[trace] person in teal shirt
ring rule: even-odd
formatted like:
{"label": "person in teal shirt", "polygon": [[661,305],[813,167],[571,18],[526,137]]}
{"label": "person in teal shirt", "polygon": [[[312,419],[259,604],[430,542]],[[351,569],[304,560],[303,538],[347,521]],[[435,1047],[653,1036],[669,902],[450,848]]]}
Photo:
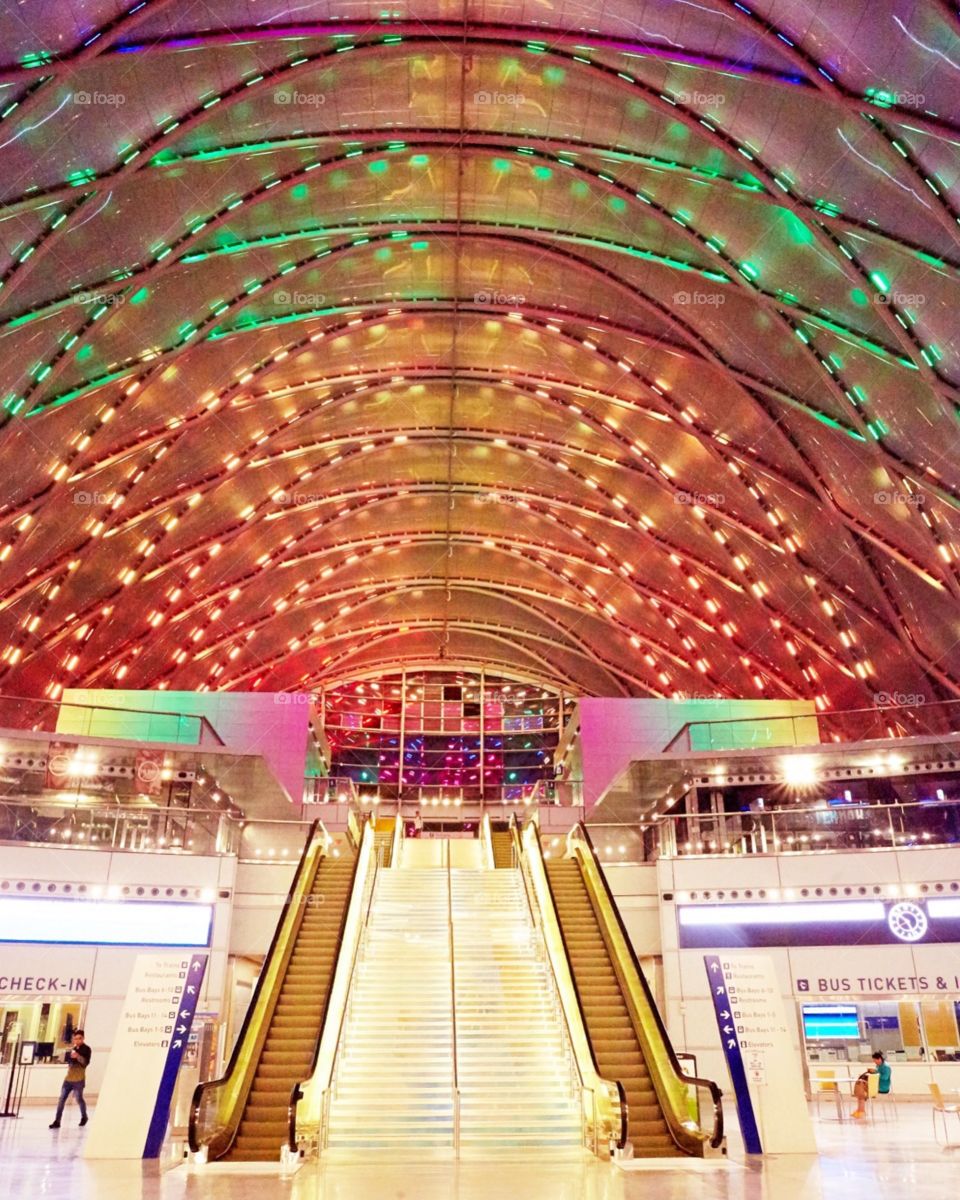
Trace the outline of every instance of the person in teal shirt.
{"label": "person in teal shirt", "polygon": [[879,1094],[889,1094],[891,1087],[892,1068],[886,1063],[883,1053],[878,1050],[873,1053],[874,1066],[859,1077],[854,1086],[854,1095],[857,1101],[857,1107],[852,1115],[856,1118],[864,1118],[868,1089],[867,1074],[875,1074],[879,1076],[877,1089]]}

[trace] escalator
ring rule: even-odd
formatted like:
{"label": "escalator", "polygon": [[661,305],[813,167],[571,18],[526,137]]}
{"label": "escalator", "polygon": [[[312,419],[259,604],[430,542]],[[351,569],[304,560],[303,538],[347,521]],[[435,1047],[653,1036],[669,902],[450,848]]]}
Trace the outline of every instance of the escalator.
{"label": "escalator", "polygon": [[509,829],[505,830],[492,829],[490,834],[493,854],[494,867],[498,869],[513,868],[515,864],[513,849],[513,836]]}
{"label": "escalator", "polygon": [[[723,1138],[721,1094],[715,1082],[688,1077],[680,1067],[586,830],[579,825],[568,838],[568,858],[545,857],[543,862],[588,1037],[600,1074],[621,1084],[628,1108],[627,1131],[635,1157],[702,1156],[707,1145],[719,1147]],[[708,1093],[713,1110],[713,1130],[706,1134],[699,1126],[697,1095],[702,1090]]]}
{"label": "escalator", "polygon": [[189,1142],[194,1153],[206,1146],[207,1158],[230,1162],[277,1161],[289,1137],[291,1099],[300,1082],[311,1076],[322,1032],[358,863],[357,837],[337,855],[327,853],[330,839],[318,821],[312,828],[228,1067],[221,1078],[198,1086],[192,1103]]}
{"label": "escalator", "polygon": [[374,855],[380,866],[389,868],[392,864],[392,858],[396,829],[396,821],[379,818],[376,822],[374,832]]}

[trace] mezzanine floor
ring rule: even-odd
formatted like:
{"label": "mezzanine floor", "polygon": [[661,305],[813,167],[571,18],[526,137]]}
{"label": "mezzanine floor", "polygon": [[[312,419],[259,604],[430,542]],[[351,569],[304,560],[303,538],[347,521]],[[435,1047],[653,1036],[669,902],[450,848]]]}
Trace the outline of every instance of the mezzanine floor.
{"label": "mezzanine floor", "polygon": [[141,1169],[139,1163],[89,1162],[80,1157],[84,1133],[76,1126],[76,1109],[68,1109],[63,1127],[55,1133],[46,1128],[51,1117],[47,1108],[25,1108],[19,1120],[0,1120],[0,1192],[17,1200],[347,1200],[496,1200],[508,1194],[527,1200],[640,1200],[653,1194],[660,1200],[833,1200],[844,1197],[903,1194],[914,1200],[937,1200],[960,1193],[960,1118],[947,1128],[958,1149],[942,1149],[934,1140],[928,1104],[900,1104],[898,1120],[873,1124],[816,1122],[820,1155],[745,1159],[738,1143],[732,1141],[729,1159],[700,1162],[657,1160],[624,1170],[589,1159],[552,1163],[549,1157],[455,1164],[444,1162],[342,1162],[303,1167],[290,1178],[256,1168],[191,1170],[181,1167],[161,1173]]}

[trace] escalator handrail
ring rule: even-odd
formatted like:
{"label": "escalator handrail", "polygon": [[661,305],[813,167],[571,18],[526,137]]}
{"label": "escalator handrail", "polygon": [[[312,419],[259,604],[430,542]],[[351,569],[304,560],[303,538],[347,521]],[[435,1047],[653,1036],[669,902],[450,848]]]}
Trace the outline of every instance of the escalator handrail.
{"label": "escalator handrail", "polygon": [[226,1067],[220,1077],[198,1084],[194,1090],[191,1102],[188,1132],[188,1144],[191,1151],[196,1154],[201,1148],[197,1135],[197,1128],[203,1096],[206,1091],[226,1084],[236,1070],[246,1037],[255,1018],[263,990],[284,928],[286,915],[290,912],[294,897],[302,879],[310,852],[322,823],[318,818],[311,825],[285,901],[283,914],[278,922],[261,967],[257,981]]}
{"label": "escalator handrail", "polygon": [[336,940],[337,954],[330,967],[330,974],[311,1062],[310,1073],[293,1085],[288,1106],[288,1149],[295,1153],[297,1149],[296,1136],[296,1120],[297,1104],[303,1095],[302,1086],[308,1082],[316,1068],[324,1029],[329,1008],[339,953],[342,944],[354,886],[360,862],[360,851],[356,851],[350,885],[346,895]]}
{"label": "escalator handrail", "polygon": [[[373,844],[373,826],[369,825],[370,841],[369,895],[366,905],[366,909],[358,926],[356,939],[353,947],[347,986],[341,1007],[339,1023],[330,1060],[329,1072],[322,1085],[321,1091],[324,1095],[329,1091],[338,1059],[350,994],[353,988],[359,957],[360,948],[364,933],[368,925],[378,878],[381,868]],[[361,836],[361,844],[358,853],[358,866],[363,849]],[[336,979],[336,970],[331,983],[331,992]],[[321,1143],[319,1149],[322,1153],[323,1148]],[[349,903],[346,911],[349,916]],[[321,1048],[318,1040],[318,1053]]]}
{"label": "escalator handrail", "polygon": [[402,845],[405,834],[405,824],[398,804],[391,854],[390,868],[395,868],[399,867],[402,850]]}
{"label": "escalator handrail", "polygon": [[[561,922],[548,872],[544,865],[544,876],[557,924],[566,960],[580,1019],[589,1053],[591,1065],[596,1079],[605,1080],[598,1065],[572,963],[572,959],[563,926]],[[624,1089],[620,1080],[611,1080],[618,1090],[621,1102],[621,1125],[617,1148],[621,1149],[626,1145],[628,1133],[626,1097]],[[539,828],[535,822],[531,822],[534,828],[534,836],[542,860],[543,854]],[[582,1086],[586,1086],[580,1066],[574,1056]],[[564,1016],[566,1022],[566,1012]]]}
{"label": "escalator handrail", "polygon": [[484,812],[480,824],[478,832],[481,843],[485,850],[489,851],[489,867],[492,868],[496,867],[492,841],[492,823],[488,812]]}
{"label": "escalator handrail", "polygon": [[714,1110],[714,1128],[709,1140],[710,1147],[715,1148],[720,1146],[724,1133],[722,1099],[722,1092],[715,1081],[687,1074],[682,1068],[644,973],[603,869],[588,830],[583,823],[578,823],[567,837],[572,838],[579,833],[589,850],[627,951],[629,959],[645,997],[659,1037],[666,1049],[669,1061],[676,1075],[682,1083],[707,1090],[710,1094]]}
{"label": "escalator handrail", "polygon": [[523,863],[523,850],[519,827],[515,812],[511,812],[508,827],[511,836],[513,849],[521,875],[524,888],[524,892],[532,924],[536,924],[527,873]]}

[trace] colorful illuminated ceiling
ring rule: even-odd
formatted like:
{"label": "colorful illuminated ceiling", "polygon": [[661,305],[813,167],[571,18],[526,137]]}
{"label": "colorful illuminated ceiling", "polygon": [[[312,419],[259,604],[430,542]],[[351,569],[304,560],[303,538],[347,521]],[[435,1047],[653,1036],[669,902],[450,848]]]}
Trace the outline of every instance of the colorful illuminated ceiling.
{"label": "colorful illuminated ceiling", "polygon": [[0,13],[0,401],[0,689],[55,696],[63,686],[302,689],[404,667],[487,666],[511,677],[594,695],[815,697],[821,707],[960,695],[960,442],[958,438],[960,265],[960,20],[947,3],[641,0],[376,0],[87,3],[26,6],[8,1]]}

